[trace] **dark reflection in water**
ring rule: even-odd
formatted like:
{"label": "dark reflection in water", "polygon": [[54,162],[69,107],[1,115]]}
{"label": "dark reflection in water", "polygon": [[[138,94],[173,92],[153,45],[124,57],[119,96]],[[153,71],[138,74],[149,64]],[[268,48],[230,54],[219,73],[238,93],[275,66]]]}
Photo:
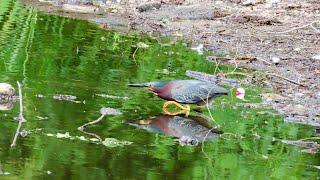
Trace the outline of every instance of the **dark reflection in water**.
{"label": "dark reflection in water", "polygon": [[152,132],[158,133],[162,133],[170,135],[179,138],[179,142],[185,145],[196,145],[200,142],[204,140],[212,140],[218,138],[222,132],[216,129],[212,129],[207,123],[205,118],[199,117],[183,117],[179,116],[159,115],[160,116],[153,117],[145,120],[133,121],[126,120],[124,123],[133,126]]}

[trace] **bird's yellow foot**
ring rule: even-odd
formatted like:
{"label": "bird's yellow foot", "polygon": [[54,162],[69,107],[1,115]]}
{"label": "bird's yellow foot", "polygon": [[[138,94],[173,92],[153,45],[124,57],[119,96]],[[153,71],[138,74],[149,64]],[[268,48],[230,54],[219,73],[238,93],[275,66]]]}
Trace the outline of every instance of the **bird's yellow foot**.
{"label": "bird's yellow foot", "polygon": [[[174,115],[185,114],[186,118],[189,115],[190,111],[190,106],[188,105],[184,106],[174,101],[166,101],[168,102],[164,103],[163,108],[164,113],[168,115]],[[170,112],[168,109],[168,108],[170,105],[174,105],[180,108],[182,110],[175,112]]]}

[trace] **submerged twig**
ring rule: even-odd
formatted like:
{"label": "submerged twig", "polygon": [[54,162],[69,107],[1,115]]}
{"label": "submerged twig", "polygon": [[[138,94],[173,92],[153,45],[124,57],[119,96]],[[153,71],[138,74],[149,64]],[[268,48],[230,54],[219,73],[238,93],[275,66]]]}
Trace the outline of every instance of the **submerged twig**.
{"label": "submerged twig", "polygon": [[14,138],[12,142],[11,147],[12,147],[16,146],[16,142],[21,128],[23,123],[27,121],[26,120],[23,115],[23,104],[22,99],[23,99],[21,87],[20,83],[17,80],[17,83],[19,91],[19,103],[20,111],[18,117],[19,124],[18,125]]}
{"label": "submerged twig", "polygon": [[99,139],[100,143],[102,140],[102,138],[98,135],[97,134],[88,132],[84,130],[87,126],[96,124],[100,122],[105,116],[110,115],[121,115],[121,112],[115,109],[111,108],[106,108],[104,107],[100,109],[101,116],[97,119],[93,121],[87,123],[79,127],[78,128],[79,132],[80,130],[81,132],[94,137],[98,139]]}
{"label": "submerged twig", "polygon": [[78,130],[85,134],[92,136],[98,139],[100,140],[98,141],[102,141],[102,138],[98,135],[97,134],[88,132],[84,130],[87,126],[99,123],[105,116],[105,114],[102,114],[98,119],[87,123],[79,127],[78,126]]}
{"label": "submerged twig", "polygon": [[202,141],[201,150],[204,154],[209,160],[212,160],[204,150],[204,143],[207,137],[215,128],[214,126],[212,129],[211,127],[210,131],[209,129]]}
{"label": "submerged twig", "polygon": [[82,130],[86,128],[87,126],[99,123],[105,116],[105,114],[102,114],[99,118],[93,121],[91,121],[79,127],[78,126],[78,130]]}
{"label": "submerged twig", "polygon": [[207,137],[212,131],[218,127],[218,128],[221,127],[214,119],[212,114],[210,110],[209,103],[209,96],[211,92],[214,89],[212,88],[208,91],[207,95],[206,100],[202,99],[202,102],[203,100],[206,104],[206,107],[209,113],[211,119],[216,125],[217,126],[213,127],[209,130],[208,131],[202,141],[201,149],[205,156],[210,160],[212,160],[207,154],[204,150],[204,143]]}
{"label": "submerged twig", "polygon": [[79,127],[78,130],[85,134],[90,135],[88,136],[92,136],[96,138],[100,141],[103,141],[101,137],[98,135],[97,134],[88,132],[83,129],[84,128]]}

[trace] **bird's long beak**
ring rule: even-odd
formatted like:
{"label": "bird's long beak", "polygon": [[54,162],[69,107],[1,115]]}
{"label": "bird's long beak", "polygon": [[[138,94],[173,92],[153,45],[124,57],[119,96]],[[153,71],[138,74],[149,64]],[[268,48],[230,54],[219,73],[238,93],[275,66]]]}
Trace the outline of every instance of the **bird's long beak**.
{"label": "bird's long beak", "polygon": [[128,86],[133,87],[146,87],[150,86],[146,83],[138,83],[136,84],[128,84]]}

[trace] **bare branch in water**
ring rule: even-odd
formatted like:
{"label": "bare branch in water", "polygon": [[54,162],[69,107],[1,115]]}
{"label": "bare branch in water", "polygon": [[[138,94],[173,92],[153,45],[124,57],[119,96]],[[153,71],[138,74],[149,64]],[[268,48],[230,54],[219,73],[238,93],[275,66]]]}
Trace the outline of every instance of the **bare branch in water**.
{"label": "bare branch in water", "polygon": [[88,135],[93,136],[100,140],[101,141],[102,141],[101,137],[96,134],[88,132],[87,132],[84,130],[87,126],[99,123],[105,116],[103,113],[98,119],[87,123],[79,127],[78,126],[78,130]]}
{"label": "bare branch in water", "polygon": [[20,110],[18,118],[19,123],[17,129],[13,140],[11,146],[12,147],[16,146],[16,142],[21,128],[23,123],[27,121],[26,120],[23,115],[23,101],[22,101],[23,99],[21,87],[21,85],[17,80],[17,83],[19,91],[19,104]]}
{"label": "bare branch in water", "polygon": [[100,122],[105,116],[110,115],[121,115],[121,112],[115,109],[111,108],[106,108],[104,107],[100,109],[101,116],[97,119],[93,121],[87,123],[79,127],[78,126],[78,130],[86,134],[94,137],[100,140],[101,141],[102,141],[101,137],[94,133],[87,132],[84,130],[87,126],[96,124]]}
{"label": "bare branch in water", "polygon": [[87,135],[92,136],[98,139],[100,142],[103,141],[101,137],[98,135],[97,134],[88,132],[83,129],[84,128],[79,127],[78,130]]}
{"label": "bare branch in water", "polygon": [[99,118],[93,121],[91,121],[79,127],[78,126],[78,130],[80,130],[80,131],[85,129],[87,126],[96,124],[100,122],[105,116],[103,113]]}

